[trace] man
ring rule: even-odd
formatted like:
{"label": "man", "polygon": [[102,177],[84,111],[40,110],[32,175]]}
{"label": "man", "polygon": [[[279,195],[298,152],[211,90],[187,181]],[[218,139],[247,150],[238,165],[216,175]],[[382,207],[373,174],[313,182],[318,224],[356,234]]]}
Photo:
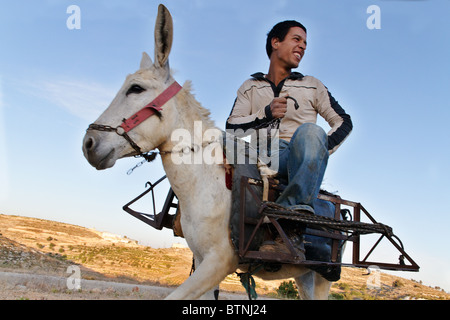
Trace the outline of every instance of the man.
{"label": "man", "polygon": [[[288,183],[286,188],[277,199],[277,203],[293,210],[314,213],[314,202],[318,195],[327,164],[329,155],[335,151],[349,135],[352,129],[352,123],[351,119],[319,80],[310,76],[306,76],[291,70],[297,68],[305,53],[307,45],[307,32],[305,27],[297,21],[286,21],[276,24],[268,34],[267,38],[266,49],[270,62],[268,74],[256,73],[239,88],[235,102],[226,124],[227,131],[240,129],[246,131],[250,129],[260,128],[279,120],[279,161],[278,174],[280,178],[286,179]],[[315,124],[319,113],[329,124],[331,128],[327,135],[322,128]]]}

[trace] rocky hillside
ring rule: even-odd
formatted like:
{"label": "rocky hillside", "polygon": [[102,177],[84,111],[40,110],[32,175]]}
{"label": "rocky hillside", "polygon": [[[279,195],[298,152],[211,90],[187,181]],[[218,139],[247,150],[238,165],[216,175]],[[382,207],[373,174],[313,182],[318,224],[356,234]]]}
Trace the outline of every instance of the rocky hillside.
{"label": "rocky hillside", "polygon": [[[88,280],[102,280],[133,284],[142,284],[168,288],[180,285],[189,275],[192,264],[192,254],[188,248],[157,249],[140,245],[135,241],[128,238],[68,224],[39,219],[0,214],[0,274],[8,272],[55,276],[68,278],[67,268],[72,265],[80,266],[82,278]],[[367,269],[343,268],[341,280],[333,284],[329,299],[450,299],[450,295],[440,290],[406,279],[382,273],[380,279],[380,285],[372,289],[367,286],[368,281]],[[263,281],[255,278],[259,296],[278,297],[277,290],[283,281]],[[229,275],[221,285],[221,291],[245,293],[236,275]],[[52,292],[47,292],[47,298],[65,299],[60,291],[57,296],[52,296]],[[144,297],[151,299],[162,299],[165,295]],[[24,297],[24,292],[20,292],[16,298]],[[128,295],[127,298],[137,298],[139,295]],[[93,296],[85,296],[86,300]]]}

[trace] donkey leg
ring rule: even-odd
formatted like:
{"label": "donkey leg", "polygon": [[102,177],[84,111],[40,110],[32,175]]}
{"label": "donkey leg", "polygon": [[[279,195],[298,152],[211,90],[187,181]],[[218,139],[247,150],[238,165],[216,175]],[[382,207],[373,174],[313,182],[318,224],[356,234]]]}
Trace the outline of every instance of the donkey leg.
{"label": "donkey leg", "polygon": [[208,291],[201,296],[200,295],[199,300],[218,300],[219,292],[219,285],[216,286],[216,287]]}
{"label": "donkey leg", "polygon": [[[201,296],[197,299],[202,300],[218,300],[219,292],[219,285],[216,286],[216,287],[206,292]],[[194,270],[196,270],[201,262],[202,261],[200,257],[196,257],[198,258],[194,258],[195,267]]]}
{"label": "donkey leg", "polygon": [[327,300],[331,286],[331,282],[323,278],[321,275],[314,271],[311,271],[300,276],[295,278],[298,289],[300,299],[305,300]]}
{"label": "donkey leg", "polygon": [[179,300],[184,299],[188,300],[197,299],[209,291],[212,294],[207,294],[204,298],[209,297],[214,300],[214,291],[225,277],[230,273],[234,271],[237,265],[237,257],[229,254],[220,254],[214,252],[206,256],[192,275],[181,285],[169,295],[165,298],[169,300]]}
{"label": "donkey leg", "polygon": [[[215,297],[217,296],[218,298],[219,285],[216,286],[216,287],[212,289],[207,291],[197,299],[201,300],[219,300]],[[200,258],[196,260],[196,267],[194,268],[197,268],[201,262]],[[217,290],[217,295],[216,293]]]}

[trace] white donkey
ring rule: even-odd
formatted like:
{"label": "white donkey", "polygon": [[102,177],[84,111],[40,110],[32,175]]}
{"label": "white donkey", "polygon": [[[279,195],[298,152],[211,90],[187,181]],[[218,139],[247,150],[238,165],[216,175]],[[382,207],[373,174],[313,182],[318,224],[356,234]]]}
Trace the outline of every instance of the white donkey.
{"label": "white donkey", "polygon": [[[155,63],[143,52],[140,68],[136,73],[128,75],[122,87],[108,108],[89,128],[84,138],[83,145],[84,155],[92,166],[99,170],[111,168],[118,159],[144,153],[155,149],[159,150],[164,168],[172,188],[177,196],[179,205],[182,210],[181,223],[184,236],[194,255],[196,264],[195,272],[181,285],[169,295],[166,299],[184,299],[213,298],[213,291],[227,275],[235,272],[238,268],[245,271],[247,267],[239,264],[239,259],[231,241],[229,227],[231,204],[231,191],[226,188],[224,166],[203,159],[195,164],[186,164],[181,161],[173,161],[178,157],[189,155],[195,158],[207,148],[221,147],[217,138],[221,136],[221,130],[215,127],[209,116],[209,111],[203,108],[190,92],[189,81],[181,88],[172,77],[169,67],[168,59],[172,44],[173,32],[172,18],[169,12],[164,6],[160,4],[155,27]],[[331,283],[315,272],[305,267],[296,265],[284,265],[278,272],[267,272],[263,270],[254,275],[266,280],[295,278],[301,299],[327,299]],[[176,129],[181,129],[191,135],[193,143],[175,143],[170,137]]]}

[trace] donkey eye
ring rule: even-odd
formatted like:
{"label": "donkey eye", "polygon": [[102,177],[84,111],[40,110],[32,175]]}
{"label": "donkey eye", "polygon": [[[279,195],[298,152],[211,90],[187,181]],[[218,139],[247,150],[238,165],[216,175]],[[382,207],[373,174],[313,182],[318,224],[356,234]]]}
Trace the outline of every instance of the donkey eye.
{"label": "donkey eye", "polygon": [[145,89],[140,86],[136,84],[135,84],[131,86],[126,93],[126,97],[127,96],[130,94],[139,94],[145,91]]}

